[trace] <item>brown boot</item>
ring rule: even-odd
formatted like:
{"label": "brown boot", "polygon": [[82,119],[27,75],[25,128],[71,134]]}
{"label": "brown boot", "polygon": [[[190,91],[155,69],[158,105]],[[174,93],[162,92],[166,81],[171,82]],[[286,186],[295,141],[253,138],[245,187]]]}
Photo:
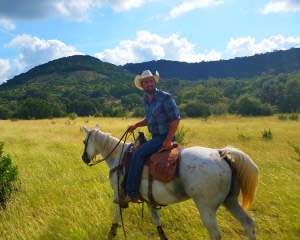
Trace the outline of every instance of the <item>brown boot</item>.
{"label": "brown boot", "polygon": [[119,204],[121,208],[128,208],[128,204],[131,200],[131,199],[128,195],[124,194],[120,194],[118,198],[119,199],[114,200],[114,203]]}
{"label": "brown boot", "polygon": [[120,194],[118,200],[114,200],[114,203],[119,204],[121,208],[127,208],[129,202],[133,202],[138,203],[140,199],[139,197],[131,197],[126,194]]}

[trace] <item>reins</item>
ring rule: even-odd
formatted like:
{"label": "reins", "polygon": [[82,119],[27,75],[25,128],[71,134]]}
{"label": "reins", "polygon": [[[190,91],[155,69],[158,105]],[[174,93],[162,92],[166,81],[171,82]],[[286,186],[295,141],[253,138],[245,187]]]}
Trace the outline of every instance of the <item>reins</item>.
{"label": "reins", "polygon": [[[124,133],[118,142],[108,154],[103,158],[92,162],[87,165],[89,166],[93,166],[104,161],[108,158],[109,158],[112,153],[114,152],[124,138],[124,144],[125,142],[126,144],[127,139],[130,134],[131,133],[133,134],[134,141],[135,141],[135,137],[134,132],[131,132],[130,131],[129,127]],[[120,173],[122,169],[123,166],[122,161],[122,157],[124,150],[125,144],[122,146],[122,148],[118,164],[115,168],[111,169],[110,174],[110,178],[112,174],[112,173],[116,171],[118,171],[117,177],[118,187],[118,195],[120,195]],[[120,213],[121,223],[125,239],[127,239],[126,233],[124,225],[123,216],[121,207],[119,207],[120,211]],[[89,138],[91,134],[90,132],[85,142],[85,150],[84,150],[86,153],[86,149]]]}
{"label": "reins", "polygon": [[[118,142],[114,147],[104,158],[100,159],[97,160],[89,163],[88,166],[93,166],[106,160],[116,149],[119,145],[123,139],[124,137],[125,139],[124,141],[125,143],[128,137],[128,133],[130,133],[129,127],[124,133]],[[89,134],[86,141],[85,145],[85,149],[86,148],[88,140],[90,136],[90,132]],[[134,140],[135,138],[134,133],[132,133],[133,135]],[[123,153],[123,148],[122,151]]]}

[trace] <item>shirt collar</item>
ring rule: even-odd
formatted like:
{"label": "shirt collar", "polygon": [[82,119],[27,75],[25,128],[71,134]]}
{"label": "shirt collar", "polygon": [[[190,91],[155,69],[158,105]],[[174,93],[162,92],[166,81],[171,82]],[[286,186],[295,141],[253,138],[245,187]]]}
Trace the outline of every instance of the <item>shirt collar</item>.
{"label": "shirt collar", "polygon": [[[158,94],[159,90],[156,88],[155,87],[153,100],[155,100]],[[147,98],[147,94],[145,92],[144,95],[144,101],[145,103],[149,103]]]}

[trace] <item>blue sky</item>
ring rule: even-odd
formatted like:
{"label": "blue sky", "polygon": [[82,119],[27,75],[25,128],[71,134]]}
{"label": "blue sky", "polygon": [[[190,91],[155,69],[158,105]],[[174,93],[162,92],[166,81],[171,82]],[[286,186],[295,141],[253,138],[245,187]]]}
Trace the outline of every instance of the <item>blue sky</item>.
{"label": "blue sky", "polygon": [[10,0],[0,0],[0,83],[5,81],[36,66],[61,57],[77,54],[91,55],[103,61],[112,63],[117,65],[163,59],[190,62],[196,62],[228,59],[295,47],[300,47],[300,0],[133,0]]}

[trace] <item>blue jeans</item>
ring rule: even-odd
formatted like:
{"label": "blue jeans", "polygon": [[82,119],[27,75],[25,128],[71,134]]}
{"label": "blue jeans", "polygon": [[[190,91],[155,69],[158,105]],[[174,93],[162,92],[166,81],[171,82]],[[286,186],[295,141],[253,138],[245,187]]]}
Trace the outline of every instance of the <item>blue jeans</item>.
{"label": "blue jeans", "polygon": [[135,151],[133,152],[129,166],[128,174],[126,178],[125,185],[125,192],[131,197],[138,197],[139,195],[139,191],[142,173],[143,168],[145,163],[150,156],[161,148],[162,145],[165,138],[164,134],[163,136],[156,136],[142,145]]}

